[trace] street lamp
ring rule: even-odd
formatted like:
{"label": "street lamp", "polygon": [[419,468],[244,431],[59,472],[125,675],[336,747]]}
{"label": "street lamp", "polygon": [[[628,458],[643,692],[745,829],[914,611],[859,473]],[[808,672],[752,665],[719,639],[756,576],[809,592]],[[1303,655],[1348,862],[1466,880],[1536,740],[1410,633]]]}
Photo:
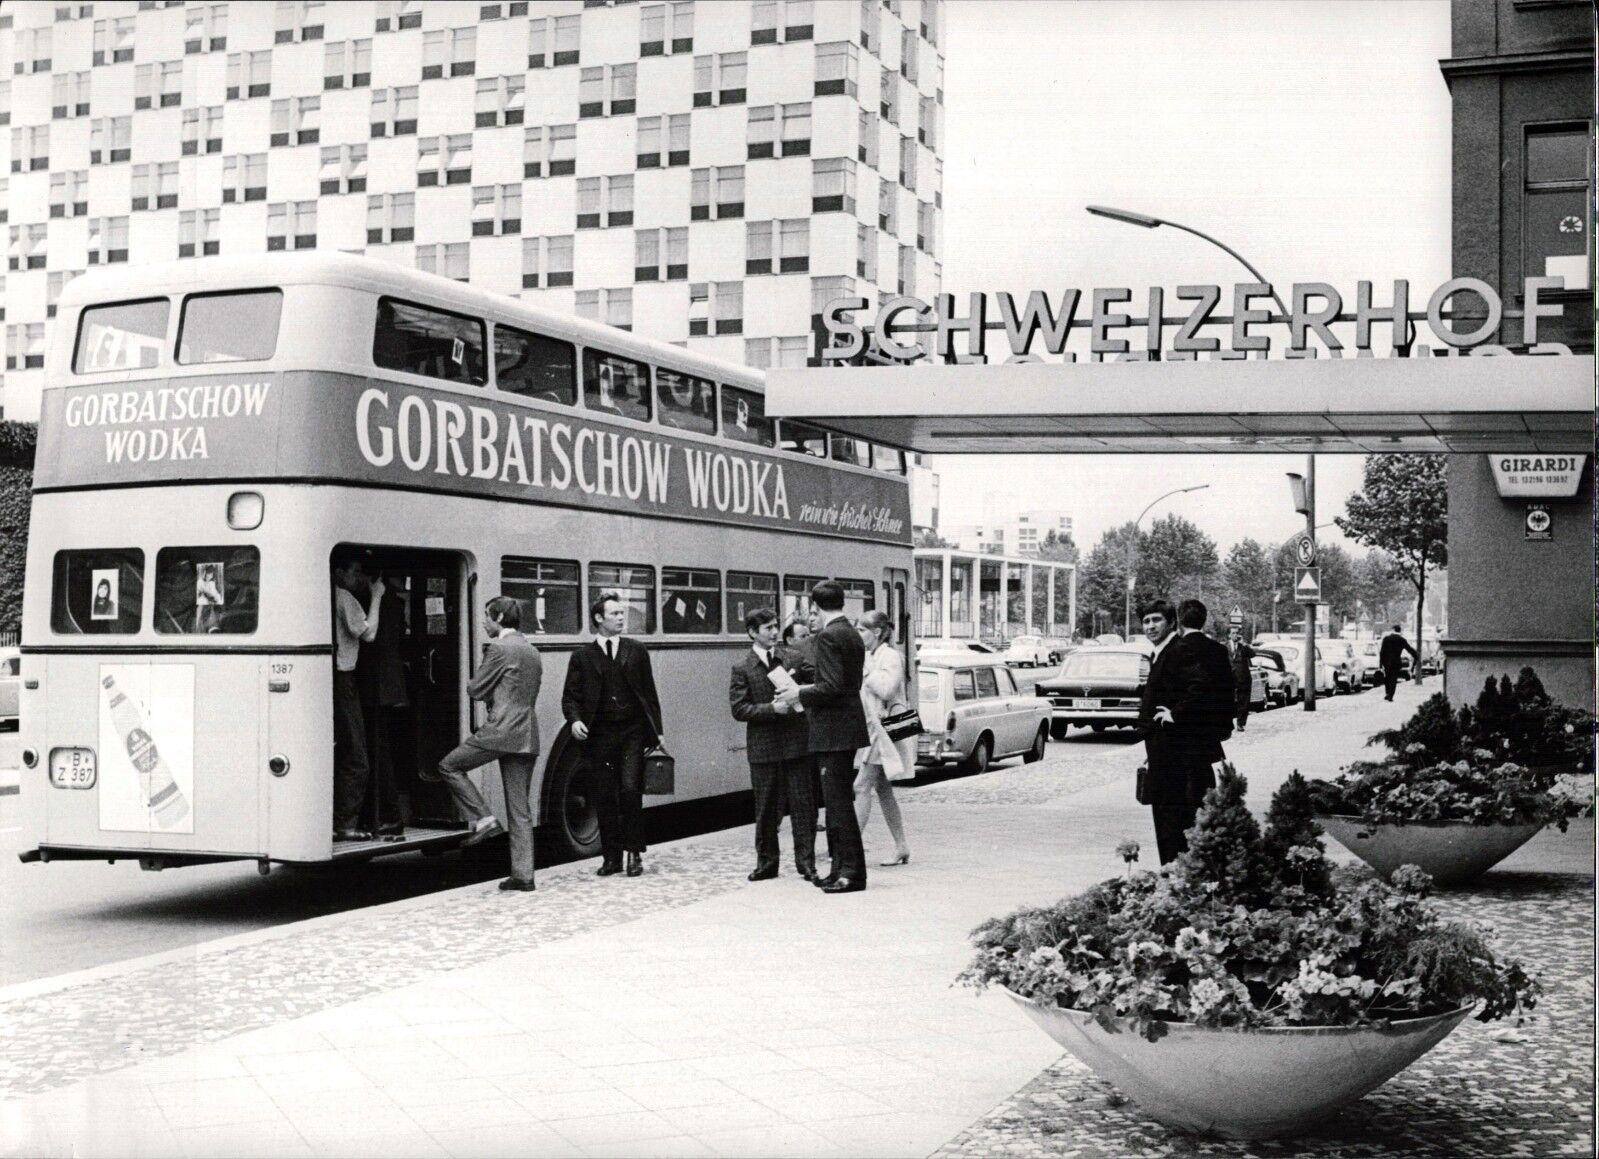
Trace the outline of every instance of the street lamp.
{"label": "street lamp", "polygon": [[1129,542],[1126,588],[1125,626],[1125,639],[1131,639],[1132,598],[1135,585],[1135,569],[1138,539],[1138,528],[1143,517],[1159,502],[1174,495],[1206,489],[1210,486],[1205,484],[1171,490],[1159,496],[1148,504],[1136,519]]}
{"label": "street lamp", "polygon": [[[1257,282],[1271,286],[1266,278],[1240,254],[1219,240],[1197,229],[1173,221],[1131,211],[1111,207],[1090,205],[1085,208],[1090,214],[1149,229],[1165,226],[1191,234],[1214,245],[1230,255],[1248,270]],[[1273,286],[1270,293],[1287,321],[1290,312]]]}

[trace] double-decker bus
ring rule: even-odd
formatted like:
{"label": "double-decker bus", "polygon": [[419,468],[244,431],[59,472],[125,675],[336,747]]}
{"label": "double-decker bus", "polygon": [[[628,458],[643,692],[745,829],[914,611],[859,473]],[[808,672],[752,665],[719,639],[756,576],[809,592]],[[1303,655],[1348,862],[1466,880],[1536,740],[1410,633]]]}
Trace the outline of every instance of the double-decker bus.
{"label": "double-decker bus", "polygon": [[[884,607],[907,636],[912,533],[903,453],[765,416],[759,372],[368,258],[320,254],[214,258],[88,274],[64,291],[47,359],[24,594],[20,706],[25,860],[136,858],[146,869],[229,859],[312,862],[450,846],[465,837],[443,787],[426,776],[475,723],[465,688],[482,649],[477,627],[483,602],[500,593],[521,601],[524,629],[545,656],[537,801],[543,831],[573,856],[597,852],[598,832],[581,745],[569,737],[558,706],[569,654],[589,638],[587,607],[600,591],[619,591],[628,608],[628,630],[652,650],[668,745],[678,763],[675,795],[645,798],[647,806],[698,801],[749,790],[742,726],[727,711],[728,668],[748,645],[742,617],[757,605],[793,614],[819,578],[839,579],[854,611]],[[382,708],[406,829],[397,841],[333,842],[332,555],[359,548],[392,591],[403,693]],[[497,808],[499,779],[492,764],[475,774]]]}

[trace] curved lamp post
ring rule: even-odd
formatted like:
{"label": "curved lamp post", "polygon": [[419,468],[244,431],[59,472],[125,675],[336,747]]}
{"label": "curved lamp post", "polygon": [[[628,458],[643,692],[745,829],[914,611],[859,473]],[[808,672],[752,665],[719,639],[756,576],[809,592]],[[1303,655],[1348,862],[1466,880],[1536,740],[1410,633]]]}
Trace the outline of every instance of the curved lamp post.
{"label": "curved lamp post", "polygon": [[1139,515],[1135,521],[1132,535],[1129,542],[1125,602],[1125,639],[1131,640],[1132,597],[1135,577],[1134,571],[1138,544],[1138,528],[1143,517],[1159,502],[1173,495],[1207,489],[1210,485],[1205,484],[1175,489],[1159,496],[1148,504]]}
{"label": "curved lamp post", "polygon": [[[1149,229],[1165,226],[1194,235],[1224,251],[1240,263],[1260,283],[1270,286],[1269,281],[1249,262],[1240,254],[1219,240],[1195,228],[1161,218],[1112,207],[1090,205],[1085,208],[1090,214]],[[1285,318],[1290,312],[1273,286],[1270,293]]]}

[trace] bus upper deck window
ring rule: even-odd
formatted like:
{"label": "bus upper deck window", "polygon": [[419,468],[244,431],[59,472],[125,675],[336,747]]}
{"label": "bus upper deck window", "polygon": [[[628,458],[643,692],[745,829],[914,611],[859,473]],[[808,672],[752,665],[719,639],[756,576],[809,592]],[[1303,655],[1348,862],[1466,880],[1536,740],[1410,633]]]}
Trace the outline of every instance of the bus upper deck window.
{"label": "bus upper deck window", "polygon": [[187,296],[184,301],[180,318],[177,361],[181,364],[200,364],[270,359],[274,354],[279,331],[283,294],[275,289]]}
{"label": "bus upper deck window", "polygon": [[828,438],[825,431],[794,420],[783,420],[780,427],[781,446],[786,450],[822,458],[828,458]]}
{"label": "bus upper deck window", "polygon": [[486,326],[480,319],[384,297],[380,299],[374,339],[373,360],[378,367],[472,385],[486,384]]}
{"label": "bus upper deck window", "polygon": [[259,550],[252,546],[162,548],[157,555],[154,629],[161,634],[250,634],[256,630],[259,611]]}
{"label": "bus upper deck window", "polygon": [[645,422],[649,421],[652,411],[648,369],[643,362],[587,348],[583,354],[585,404],[588,408]]}
{"label": "bus upper deck window", "polygon": [[79,374],[131,369],[149,369],[159,365],[161,349],[165,343],[170,304],[166,298],[159,298],[88,307],[81,314],[73,363],[73,373]]}
{"label": "bus upper deck window", "polygon": [[711,382],[662,367],[656,367],[657,397],[661,424],[666,426],[714,435],[716,427],[716,386]]}
{"label": "bus upper deck window", "polygon": [[496,382],[498,390],[565,405],[576,405],[576,349],[569,343],[496,323],[494,331]]}
{"label": "bus upper deck window", "polygon": [[756,392],[725,386],[722,391],[721,409],[722,413],[722,434],[729,439],[769,447],[776,445],[776,421],[765,417],[762,396]]}
{"label": "bus upper deck window", "polygon": [[51,604],[51,628],[57,634],[131,634],[140,631],[144,554],[137,547],[58,551],[54,559]]}

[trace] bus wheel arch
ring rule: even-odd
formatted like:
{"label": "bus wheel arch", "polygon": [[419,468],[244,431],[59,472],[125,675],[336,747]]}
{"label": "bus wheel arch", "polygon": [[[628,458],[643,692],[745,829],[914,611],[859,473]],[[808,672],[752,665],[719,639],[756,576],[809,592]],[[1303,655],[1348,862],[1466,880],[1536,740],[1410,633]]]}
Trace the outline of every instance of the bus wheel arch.
{"label": "bus wheel arch", "polygon": [[539,818],[543,832],[565,856],[578,859],[595,856],[600,852],[599,826],[584,745],[573,737],[568,726],[562,729],[552,746],[541,784]]}

